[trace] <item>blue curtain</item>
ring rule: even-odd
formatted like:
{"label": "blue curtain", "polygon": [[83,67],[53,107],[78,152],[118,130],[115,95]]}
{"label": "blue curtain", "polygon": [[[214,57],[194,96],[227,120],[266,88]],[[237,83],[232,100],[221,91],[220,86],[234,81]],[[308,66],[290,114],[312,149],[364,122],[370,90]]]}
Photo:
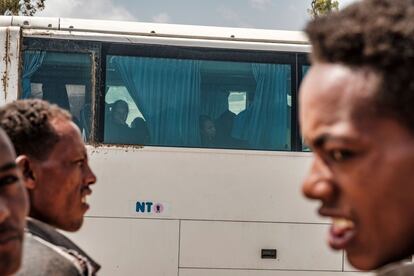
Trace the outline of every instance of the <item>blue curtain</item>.
{"label": "blue curtain", "polygon": [[229,109],[229,101],[228,103],[229,92],[225,89],[216,85],[205,85],[202,89],[201,104],[202,102],[201,111],[201,115],[208,115],[212,120],[216,120],[221,114]]}
{"label": "blue curtain", "polygon": [[287,100],[287,96],[290,89],[291,70],[289,65],[259,64],[252,64],[252,69],[254,77],[256,81],[256,89],[254,99],[248,108],[236,117],[232,135],[236,138],[247,141],[250,147],[258,149],[265,149],[282,150],[287,149],[289,142],[287,141],[288,133],[288,120],[289,112]]}
{"label": "blue curtain", "polygon": [[123,82],[146,120],[151,139],[151,144],[163,145],[188,146],[194,146],[199,144],[200,139],[198,118],[200,113],[200,61],[159,58],[131,57],[112,56],[110,61],[120,75]]}
{"label": "blue curtain", "polygon": [[22,97],[23,99],[28,98],[31,96],[31,76],[39,69],[43,62],[46,52],[44,51],[25,51],[24,56],[24,63],[23,74],[22,78],[23,92]]}

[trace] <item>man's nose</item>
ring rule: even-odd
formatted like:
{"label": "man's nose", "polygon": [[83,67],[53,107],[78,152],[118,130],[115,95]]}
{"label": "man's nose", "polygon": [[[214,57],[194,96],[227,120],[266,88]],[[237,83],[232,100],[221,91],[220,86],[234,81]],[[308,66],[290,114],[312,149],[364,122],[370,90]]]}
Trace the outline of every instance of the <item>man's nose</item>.
{"label": "man's nose", "polygon": [[332,173],[329,168],[324,162],[323,160],[318,157],[314,157],[311,168],[308,174],[304,180],[302,187],[302,191],[305,196],[311,199],[321,200],[321,201],[326,203],[332,201],[335,195],[335,189],[333,177]]}
{"label": "man's nose", "polygon": [[96,183],[97,179],[96,175],[93,172],[89,165],[90,164],[86,164],[85,175],[85,183],[89,184],[87,185],[92,185]]}
{"label": "man's nose", "polygon": [[3,199],[0,199],[0,223],[3,223],[10,215],[10,210],[8,204],[7,206],[7,201]]}

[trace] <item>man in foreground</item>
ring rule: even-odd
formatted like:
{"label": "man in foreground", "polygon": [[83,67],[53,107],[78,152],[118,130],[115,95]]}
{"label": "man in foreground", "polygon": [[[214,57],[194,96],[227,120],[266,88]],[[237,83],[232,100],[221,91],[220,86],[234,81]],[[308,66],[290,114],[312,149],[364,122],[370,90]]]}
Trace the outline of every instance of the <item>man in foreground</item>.
{"label": "man in foreground", "polygon": [[[313,47],[311,59],[313,64],[302,85],[300,93],[300,116],[302,132],[306,142],[314,152],[312,167],[303,185],[303,192],[308,198],[321,200],[320,215],[332,218],[333,222],[328,237],[329,244],[332,248],[346,251],[348,259],[354,267],[364,270],[375,269],[414,254],[414,54],[414,2],[410,0],[365,0],[354,4],[337,13],[326,16],[309,23],[306,30]],[[409,267],[401,267],[400,275],[414,275],[414,269]]]}
{"label": "man in foreground", "polygon": [[96,182],[96,178],[88,164],[87,153],[78,128],[73,122],[69,113],[55,105],[51,105],[46,102],[38,100],[19,100],[0,108],[0,124],[8,134],[16,149],[19,160],[19,165],[23,170],[23,177],[30,201],[30,210],[27,227],[29,233],[24,252],[23,266],[18,275],[94,275],[99,268],[96,263],[71,241],[55,230],[55,228],[67,231],[76,231],[82,226],[84,213],[90,208],[85,198],[91,194],[90,186]]}
{"label": "man in foreground", "polygon": [[0,130],[0,275],[10,275],[16,272],[20,266],[22,253],[25,220],[28,210],[28,201],[26,192],[24,188],[21,173],[16,164],[16,155],[9,139],[1,128]]}

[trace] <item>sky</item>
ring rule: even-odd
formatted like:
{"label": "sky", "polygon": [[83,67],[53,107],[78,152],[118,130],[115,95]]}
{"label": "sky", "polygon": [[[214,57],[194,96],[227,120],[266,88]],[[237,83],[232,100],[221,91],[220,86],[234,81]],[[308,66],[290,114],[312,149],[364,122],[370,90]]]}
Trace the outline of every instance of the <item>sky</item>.
{"label": "sky", "polygon": [[[119,20],[198,25],[233,27],[241,27],[265,29],[294,30],[301,30],[309,18],[308,11],[312,0],[150,0],[60,0],[45,0],[46,9],[35,15],[40,16],[113,20]],[[357,0],[339,0],[340,9]]]}

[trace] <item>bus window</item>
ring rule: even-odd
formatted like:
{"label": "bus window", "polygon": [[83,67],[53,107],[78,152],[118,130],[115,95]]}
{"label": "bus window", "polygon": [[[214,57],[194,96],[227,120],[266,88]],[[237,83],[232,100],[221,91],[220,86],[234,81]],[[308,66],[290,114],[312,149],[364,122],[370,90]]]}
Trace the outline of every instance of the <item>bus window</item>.
{"label": "bus window", "polygon": [[271,64],[243,62],[128,56],[107,55],[106,64],[106,81],[104,142],[119,144],[142,144],[142,134],[132,131],[132,120],[139,118],[142,131],[147,132],[148,145],[180,147],[198,147],[270,150],[290,150],[290,111],[288,98],[291,93],[292,68],[291,64]]}
{"label": "bus window", "polygon": [[49,51],[36,51],[28,50],[24,52],[22,82],[23,86],[21,98],[39,98],[58,105],[67,110],[72,114],[74,122],[79,126],[85,139],[88,141],[91,133],[92,120],[91,93],[91,55],[78,53],[65,53]]}

